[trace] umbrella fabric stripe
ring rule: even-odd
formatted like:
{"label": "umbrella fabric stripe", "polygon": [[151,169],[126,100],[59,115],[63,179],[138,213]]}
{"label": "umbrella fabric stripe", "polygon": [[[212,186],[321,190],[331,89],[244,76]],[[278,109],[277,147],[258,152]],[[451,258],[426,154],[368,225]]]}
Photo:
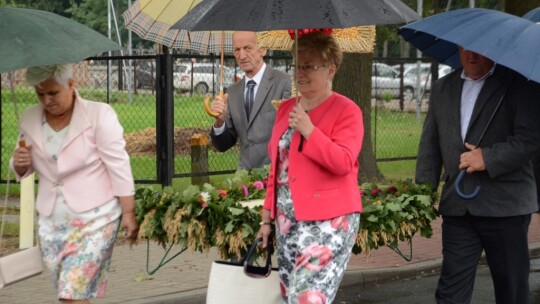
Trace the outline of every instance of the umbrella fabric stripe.
{"label": "umbrella fabric stripe", "polygon": [[[202,0],[171,0],[167,1],[145,0],[136,1],[136,2],[123,13],[124,20],[127,28],[131,30],[144,39],[152,41],[175,49],[194,50],[203,54],[214,53],[219,53],[221,50],[221,31],[208,33],[203,32],[193,33],[183,30],[176,30],[170,29],[170,23],[179,19],[181,15],[186,12]],[[225,42],[225,53],[232,53],[232,33],[227,32]]]}
{"label": "umbrella fabric stripe", "polygon": [[[201,32],[189,32],[189,35],[191,43],[191,49],[196,50],[203,53],[220,53],[222,41],[221,36],[221,31],[203,31]],[[233,53],[232,40],[232,32],[225,32],[224,51],[226,53]]]}

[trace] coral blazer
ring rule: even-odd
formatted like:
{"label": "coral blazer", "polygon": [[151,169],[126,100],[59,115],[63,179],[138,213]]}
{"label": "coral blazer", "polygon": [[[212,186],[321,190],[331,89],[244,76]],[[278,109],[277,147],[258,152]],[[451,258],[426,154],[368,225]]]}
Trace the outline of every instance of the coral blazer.
{"label": "coral blazer", "polygon": [[[362,113],[356,104],[348,98],[337,93],[333,93],[326,101],[308,113],[311,120],[315,127],[309,139],[304,141],[302,151],[298,151],[301,136],[297,131],[292,136],[289,155],[289,166],[288,170],[289,182],[296,218],[301,221],[324,220],[351,213],[362,211],[361,198],[358,186],[357,176],[359,168],[358,158],[362,145],[364,131]],[[264,208],[271,210],[271,218],[275,218],[276,194],[276,175],[278,163],[278,144],[279,140],[288,127],[289,113],[295,104],[295,97],[283,102],[279,107],[268,148],[271,163]]]}
{"label": "coral blazer", "polygon": [[[85,212],[108,202],[116,196],[128,196],[134,194],[134,184],[128,155],[125,149],[125,141],[123,137],[123,129],[118,120],[115,112],[108,104],[89,101],[81,98],[77,95],[69,128],[57,158],[57,164],[45,153],[43,141],[42,126],[45,120],[43,107],[39,104],[25,110],[20,121],[20,132],[24,136],[27,145],[33,145],[31,150],[33,167],[28,170],[24,176],[17,176],[18,180],[36,171],[39,175],[39,181],[36,207],[40,214],[46,216],[51,214],[55,204],[57,186],[61,190],[67,204],[74,212]],[[9,162],[13,169],[13,158]]]}

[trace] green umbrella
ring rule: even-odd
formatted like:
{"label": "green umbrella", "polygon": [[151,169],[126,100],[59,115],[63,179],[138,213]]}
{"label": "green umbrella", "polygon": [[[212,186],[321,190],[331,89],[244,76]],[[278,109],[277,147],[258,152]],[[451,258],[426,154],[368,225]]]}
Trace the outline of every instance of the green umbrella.
{"label": "green umbrella", "polygon": [[75,63],[110,50],[122,50],[121,46],[99,33],[82,24],[56,14],[38,10],[14,8],[0,8],[0,73],[34,66],[67,63]]}

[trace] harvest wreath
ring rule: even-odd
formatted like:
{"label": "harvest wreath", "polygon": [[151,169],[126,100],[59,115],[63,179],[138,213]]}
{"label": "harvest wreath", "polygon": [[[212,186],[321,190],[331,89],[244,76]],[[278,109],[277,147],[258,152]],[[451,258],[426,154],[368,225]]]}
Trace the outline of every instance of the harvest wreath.
{"label": "harvest wreath", "polygon": [[[249,171],[239,170],[233,176],[216,185],[205,184],[201,187],[192,185],[180,192],[168,187],[159,191],[148,187],[138,188],[136,192],[136,205],[137,219],[140,224],[139,237],[155,241],[164,245],[177,244],[181,250],[208,252],[211,247],[216,247],[221,258],[240,258],[254,240],[259,228],[261,205],[247,206],[242,202],[264,198],[268,168],[262,168]],[[431,222],[438,216],[435,207],[436,195],[428,185],[418,185],[409,180],[395,182],[391,185],[383,186],[372,183],[364,183],[358,188],[362,195],[363,210],[360,227],[353,253],[357,254],[362,252],[369,254],[370,250],[385,246],[396,248],[399,241],[408,241],[418,232],[424,237],[432,237]]]}

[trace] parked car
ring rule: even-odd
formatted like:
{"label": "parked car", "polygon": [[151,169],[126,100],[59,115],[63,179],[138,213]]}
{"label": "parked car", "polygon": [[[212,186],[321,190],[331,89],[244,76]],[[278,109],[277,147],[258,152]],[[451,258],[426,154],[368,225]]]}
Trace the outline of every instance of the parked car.
{"label": "parked car", "polygon": [[[418,75],[420,74],[420,90],[422,91],[429,92],[431,88],[432,77],[431,70],[431,63],[420,63],[420,73],[418,71],[418,67],[417,63],[411,63],[409,64],[404,64],[403,66],[404,70],[403,75],[409,82],[413,83],[415,88],[418,86],[417,79]],[[438,64],[438,78],[441,78],[449,73],[453,70],[450,66],[442,64]],[[400,65],[397,65],[398,68],[395,70],[399,71]]]}
{"label": "parked car", "polygon": [[155,79],[156,75],[156,71],[155,62],[152,60],[148,60],[141,63],[136,67],[135,74],[136,87],[140,89],[154,89],[156,80]]}
{"label": "parked car", "polygon": [[[219,65],[210,63],[196,63],[192,64],[180,64],[176,65],[182,70],[174,79],[174,86],[177,91],[182,92],[188,91],[197,94],[217,93],[219,90],[219,84],[220,74]],[[224,66],[224,78],[223,85],[225,89],[240,79],[243,74],[239,72],[240,70],[236,71],[232,68]]]}
{"label": "parked car", "polygon": [[372,66],[372,97],[381,98],[398,98],[402,92],[404,101],[411,101],[414,97],[414,83],[409,80],[411,79],[403,78],[403,91],[401,91],[401,80],[400,75],[397,70],[394,69],[388,65],[383,63],[374,62]]}

